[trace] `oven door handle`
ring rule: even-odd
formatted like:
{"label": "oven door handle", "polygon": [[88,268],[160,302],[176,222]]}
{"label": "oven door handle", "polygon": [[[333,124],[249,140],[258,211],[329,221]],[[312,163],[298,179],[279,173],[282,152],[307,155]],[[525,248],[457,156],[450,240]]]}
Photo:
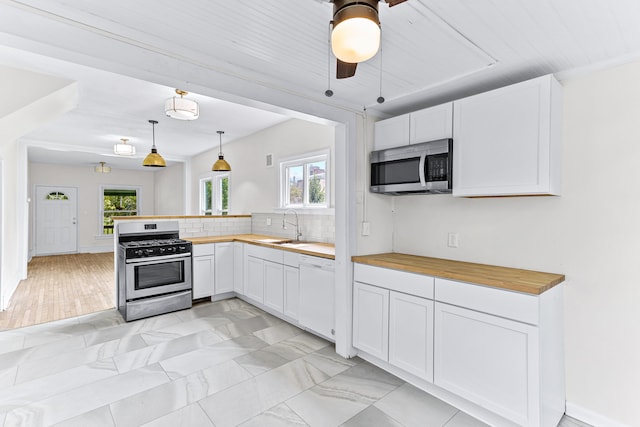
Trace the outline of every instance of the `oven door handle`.
{"label": "oven door handle", "polygon": [[154,263],[172,260],[179,259],[186,259],[191,257],[191,253],[183,253],[181,254],[165,255],[153,257],[148,257],[129,259],[125,260],[126,264]]}
{"label": "oven door handle", "polygon": [[425,165],[427,156],[426,152],[425,154],[421,155],[420,159],[419,168],[419,174],[420,184],[422,187],[426,187],[425,170]]}

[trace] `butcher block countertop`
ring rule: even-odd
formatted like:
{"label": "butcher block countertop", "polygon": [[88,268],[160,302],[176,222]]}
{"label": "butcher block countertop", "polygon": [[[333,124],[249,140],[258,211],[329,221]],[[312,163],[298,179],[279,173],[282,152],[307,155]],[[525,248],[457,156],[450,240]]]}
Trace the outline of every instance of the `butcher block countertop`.
{"label": "butcher block countertop", "polygon": [[352,257],[353,262],[443,278],[467,282],[531,294],[538,295],[565,281],[565,275],[511,268],[480,264],[396,253],[378,254]]}
{"label": "butcher block countertop", "polygon": [[334,244],[317,242],[297,242],[290,239],[262,235],[250,234],[240,234],[238,235],[210,236],[208,237],[185,237],[184,240],[188,240],[194,244],[203,244],[212,243],[231,242],[236,241],[293,252],[330,259],[335,259],[335,248]]}

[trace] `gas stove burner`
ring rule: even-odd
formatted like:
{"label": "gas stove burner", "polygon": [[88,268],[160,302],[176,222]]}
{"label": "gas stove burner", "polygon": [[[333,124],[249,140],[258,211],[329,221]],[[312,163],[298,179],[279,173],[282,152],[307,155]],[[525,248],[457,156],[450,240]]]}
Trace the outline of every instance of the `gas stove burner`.
{"label": "gas stove burner", "polygon": [[156,239],[138,240],[127,242],[122,242],[121,247],[125,250],[124,253],[126,259],[130,259],[162,256],[184,254],[190,254],[192,246],[191,242],[177,238],[169,238],[167,239]]}
{"label": "gas stove burner", "polygon": [[188,243],[186,240],[173,238],[171,239],[157,239],[141,240],[122,243],[125,248],[151,247],[158,246],[163,246],[180,244],[184,244]]}

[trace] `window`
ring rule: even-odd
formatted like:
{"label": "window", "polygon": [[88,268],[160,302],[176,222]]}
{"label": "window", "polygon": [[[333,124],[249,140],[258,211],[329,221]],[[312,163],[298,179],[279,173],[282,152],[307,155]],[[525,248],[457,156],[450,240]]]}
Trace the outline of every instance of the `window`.
{"label": "window", "polygon": [[68,196],[65,194],[61,192],[51,192],[46,196],[46,200],[69,200]]}
{"label": "window", "polygon": [[229,187],[230,175],[227,173],[216,173],[210,178],[204,178],[200,180],[200,209],[201,215],[228,215],[229,211]]}
{"label": "window", "polygon": [[101,235],[113,235],[113,217],[120,216],[134,216],[138,215],[139,188],[130,187],[122,188],[106,187],[102,187],[101,220],[102,224]]}
{"label": "window", "polygon": [[287,160],[280,163],[281,171],[281,207],[321,207],[325,208],[329,206],[328,196],[329,158],[328,153],[323,153],[304,156],[299,158]]}

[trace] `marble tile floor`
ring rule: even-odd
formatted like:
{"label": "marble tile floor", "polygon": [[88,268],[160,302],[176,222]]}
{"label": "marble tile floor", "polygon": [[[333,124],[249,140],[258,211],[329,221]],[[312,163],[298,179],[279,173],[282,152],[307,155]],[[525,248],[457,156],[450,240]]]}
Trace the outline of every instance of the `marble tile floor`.
{"label": "marble tile floor", "polygon": [[[127,323],[113,310],[0,333],[0,426],[203,426],[236,426],[251,427],[306,426],[384,427],[419,426],[476,427],[484,424],[447,404],[358,358],[348,360],[336,355],[332,344],[280,320],[238,299],[200,304],[192,309]],[[564,417],[562,427],[585,427],[580,422]]]}

